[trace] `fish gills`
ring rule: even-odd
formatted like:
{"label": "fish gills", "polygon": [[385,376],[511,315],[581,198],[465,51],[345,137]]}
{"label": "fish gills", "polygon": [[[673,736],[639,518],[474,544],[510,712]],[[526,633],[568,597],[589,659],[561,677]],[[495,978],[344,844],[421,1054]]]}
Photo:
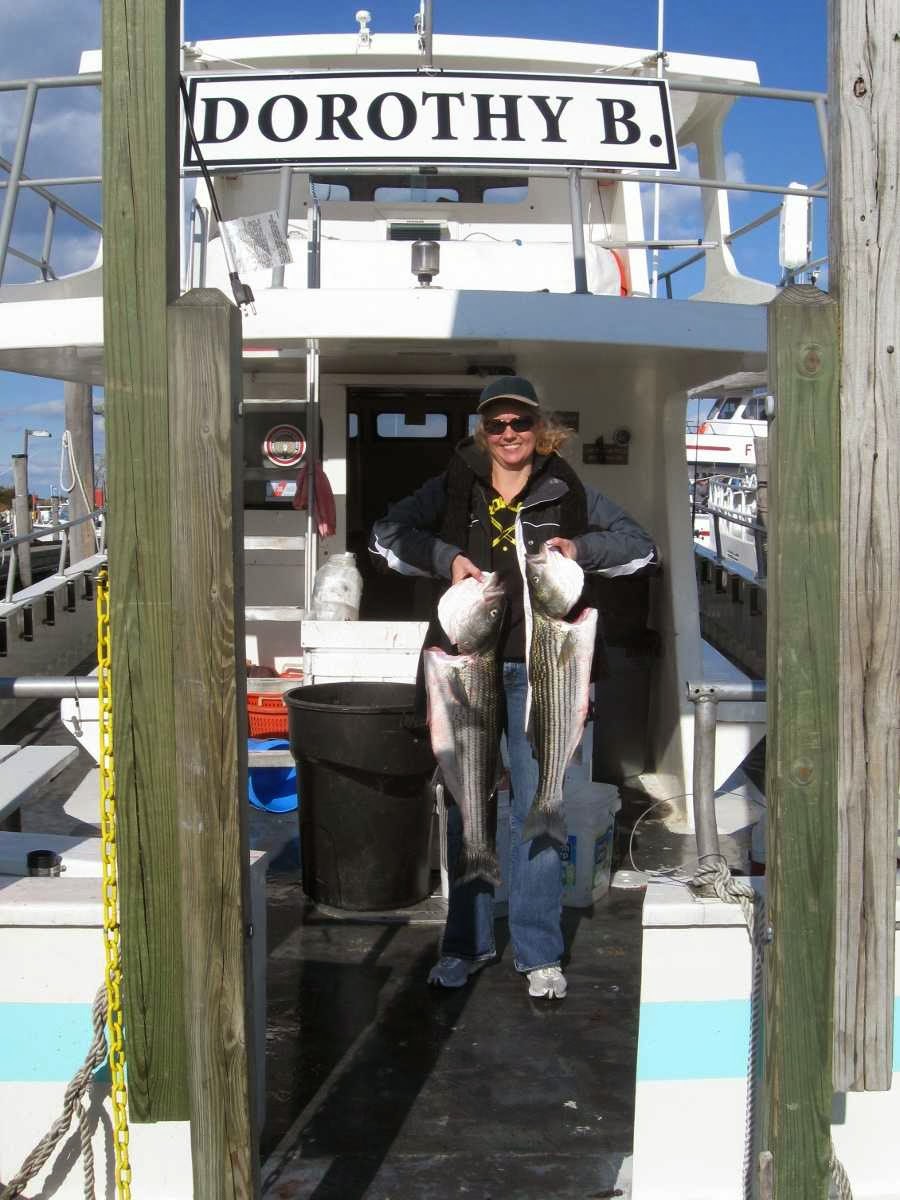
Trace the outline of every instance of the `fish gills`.
{"label": "fish gills", "polygon": [[493,653],[450,656],[439,648],[431,647],[424,650],[424,667],[432,748],[447,785],[460,808],[463,827],[463,844],[454,874],[454,886],[481,877],[497,887],[500,883],[499,865],[495,851],[496,819],[495,791],[498,778],[502,698],[499,665]]}
{"label": "fish gills", "polygon": [[530,659],[530,682],[532,690],[531,734],[539,769],[538,790],[523,827],[522,841],[545,835],[565,846],[567,836],[562,806],[563,785],[566,769],[582,736],[588,709],[590,674],[597,624],[596,609],[586,609],[574,623],[550,618],[534,609]]}

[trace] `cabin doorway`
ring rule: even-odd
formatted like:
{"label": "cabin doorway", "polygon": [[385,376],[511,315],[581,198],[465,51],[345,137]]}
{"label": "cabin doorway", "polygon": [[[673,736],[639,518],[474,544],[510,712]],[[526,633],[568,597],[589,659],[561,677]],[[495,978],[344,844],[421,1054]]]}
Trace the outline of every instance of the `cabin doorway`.
{"label": "cabin doorway", "polygon": [[432,581],[379,570],[366,551],[373,522],[384,516],[390,505],[412,493],[427,480],[445,470],[454,447],[473,427],[480,390],[413,388],[350,388],[347,397],[347,548],[355,553],[363,581],[360,617],[365,620],[427,620],[434,602]]}

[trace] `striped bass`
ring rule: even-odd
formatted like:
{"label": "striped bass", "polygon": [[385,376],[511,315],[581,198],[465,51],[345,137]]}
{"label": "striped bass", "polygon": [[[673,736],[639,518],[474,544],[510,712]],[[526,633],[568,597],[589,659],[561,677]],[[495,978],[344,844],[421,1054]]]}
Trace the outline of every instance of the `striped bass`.
{"label": "striped bass", "polygon": [[583,572],[579,565],[556,550],[543,548],[540,554],[526,557],[526,574],[531,609],[529,657],[530,732],[539,768],[539,786],[523,828],[522,841],[545,835],[564,845],[567,837],[562,805],[565,772],[583,734],[588,710],[590,677],[597,627],[597,610],[588,607],[573,623],[562,618],[575,605],[583,587]]}
{"label": "striped bass", "polygon": [[426,648],[423,655],[431,745],[446,784],[460,808],[463,828],[463,844],[455,870],[454,885],[480,877],[498,887],[500,878],[495,846],[496,824],[496,786],[498,782],[503,701],[502,683],[495,649],[504,610],[503,589],[495,575],[485,574],[480,582],[469,577],[449,589],[439,605],[439,616],[447,636],[462,650],[465,646],[469,652],[451,655],[436,647]]}

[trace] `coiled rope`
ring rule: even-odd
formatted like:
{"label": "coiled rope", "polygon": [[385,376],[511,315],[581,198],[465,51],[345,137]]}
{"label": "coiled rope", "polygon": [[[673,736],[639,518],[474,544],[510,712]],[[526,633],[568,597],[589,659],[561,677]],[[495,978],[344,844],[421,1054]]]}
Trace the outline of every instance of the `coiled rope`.
{"label": "coiled rope", "polygon": [[94,1036],[84,1062],[67,1086],[64,1096],[62,1112],[47,1133],[25,1159],[18,1172],[0,1192],[0,1200],[13,1200],[21,1194],[30,1181],[44,1166],[70,1127],[73,1117],[77,1117],[83,1158],[85,1200],[95,1200],[93,1154],[88,1114],[84,1104],[84,1097],[90,1085],[94,1071],[103,1065],[107,1057],[107,1049],[105,1032],[107,1009],[107,994],[105,983],[97,992],[92,1006],[91,1015]]}
{"label": "coiled rope", "polygon": [[[752,1200],[754,1193],[754,1153],[757,1129],[758,1103],[759,1056],[761,1040],[764,947],[767,940],[763,899],[747,881],[733,877],[723,856],[710,856],[697,867],[690,886],[702,894],[715,894],[722,902],[739,904],[744,915],[753,954],[751,989],[750,1033],[748,1051],[745,1134],[742,1182],[743,1200]],[[846,1172],[830,1142],[829,1167],[839,1200],[853,1200],[851,1185]]]}

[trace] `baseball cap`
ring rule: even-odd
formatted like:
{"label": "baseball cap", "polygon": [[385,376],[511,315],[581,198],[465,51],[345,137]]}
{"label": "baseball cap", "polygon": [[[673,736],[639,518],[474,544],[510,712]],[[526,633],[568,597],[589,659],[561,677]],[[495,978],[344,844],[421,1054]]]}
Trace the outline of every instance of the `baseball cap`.
{"label": "baseball cap", "polygon": [[476,411],[481,412],[485,407],[498,401],[510,400],[536,408],[541,407],[534,386],[526,379],[518,376],[505,376],[486,385],[481,394]]}

